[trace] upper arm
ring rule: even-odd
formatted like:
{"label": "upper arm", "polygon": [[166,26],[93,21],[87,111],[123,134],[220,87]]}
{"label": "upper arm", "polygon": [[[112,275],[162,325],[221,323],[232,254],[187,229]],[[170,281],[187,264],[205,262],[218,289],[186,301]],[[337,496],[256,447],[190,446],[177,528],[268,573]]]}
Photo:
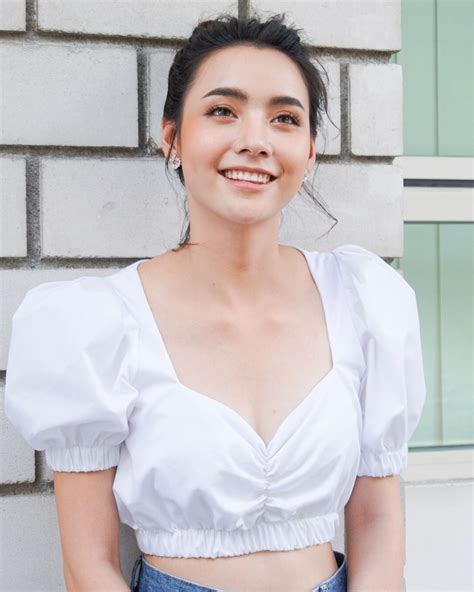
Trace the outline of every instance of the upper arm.
{"label": "upper arm", "polygon": [[360,476],[356,478],[355,484],[350,498],[344,509],[346,526],[356,523],[361,520],[365,520],[385,516],[402,516],[401,492],[399,475],[391,475],[383,477]]}
{"label": "upper arm", "polygon": [[[357,477],[385,477],[401,474],[408,464],[408,444],[420,420],[426,396],[419,316],[415,291],[398,272],[371,251],[355,245],[347,245],[334,249],[345,287],[354,327],[359,339],[363,362],[360,366],[360,384],[358,393],[361,415],[360,446],[361,452]],[[356,486],[355,497],[359,489],[379,503],[379,489],[388,489],[393,503],[396,486],[389,481],[360,480]],[[357,500],[356,505],[362,504],[363,500]]]}
{"label": "upper arm", "polygon": [[129,419],[139,394],[133,380],[137,369],[138,325],[123,302],[115,293],[105,278],[85,276],[76,280],[41,284],[28,292],[12,319],[12,334],[9,348],[5,390],[5,412],[10,421],[33,448],[45,451],[45,458],[50,470],[64,472],[91,472],[108,469],[119,464],[121,445],[129,434]]}
{"label": "upper arm", "polygon": [[119,535],[119,521],[117,509],[112,487],[116,471],[116,466],[105,470],[86,472],[53,472],[54,480],[54,488],[62,549],[65,571],[74,572],[94,563],[107,562],[120,568]]}

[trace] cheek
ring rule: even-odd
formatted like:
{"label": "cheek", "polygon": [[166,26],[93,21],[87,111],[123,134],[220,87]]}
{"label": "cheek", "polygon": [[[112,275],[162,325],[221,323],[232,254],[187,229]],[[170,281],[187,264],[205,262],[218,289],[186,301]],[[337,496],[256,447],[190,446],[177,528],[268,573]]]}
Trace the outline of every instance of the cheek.
{"label": "cheek", "polygon": [[293,149],[289,148],[285,153],[283,157],[287,167],[287,171],[291,174],[297,175],[306,169],[308,154],[301,146],[294,142],[292,145]]}
{"label": "cheek", "polygon": [[200,135],[191,140],[191,143],[187,144],[189,147],[183,157],[187,157],[187,162],[190,163],[191,167],[196,173],[198,172],[202,175],[216,173],[223,158],[226,154],[225,148],[219,140],[210,136]]}
{"label": "cheek", "polygon": [[181,135],[181,142],[183,161],[192,164],[192,168],[202,168],[202,165],[210,159],[217,151],[215,147],[221,143],[221,138],[210,130],[210,128],[198,119],[194,119],[191,121],[188,120],[182,128]]}

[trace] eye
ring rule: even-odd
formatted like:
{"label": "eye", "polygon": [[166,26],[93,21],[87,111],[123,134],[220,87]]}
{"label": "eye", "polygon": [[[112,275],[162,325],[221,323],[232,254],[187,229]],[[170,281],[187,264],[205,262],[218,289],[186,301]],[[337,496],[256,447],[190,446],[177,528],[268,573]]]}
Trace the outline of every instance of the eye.
{"label": "eye", "polygon": [[290,118],[293,122],[293,125],[300,125],[300,123],[299,118],[294,115],[290,114],[282,114],[276,117],[278,118],[276,119],[284,117]]}
{"label": "eye", "polygon": [[214,107],[205,114],[208,115],[212,115],[217,111],[227,111],[228,113],[232,113],[232,112],[229,108],[221,106],[216,106]]}

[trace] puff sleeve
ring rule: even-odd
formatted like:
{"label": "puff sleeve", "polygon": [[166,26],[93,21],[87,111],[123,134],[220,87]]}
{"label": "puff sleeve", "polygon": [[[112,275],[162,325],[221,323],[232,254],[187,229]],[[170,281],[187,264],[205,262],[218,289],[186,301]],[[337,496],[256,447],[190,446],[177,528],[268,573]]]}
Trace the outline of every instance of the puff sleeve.
{"label": "puff sleeve", "polygon": [[359,397],[362,413],[361,457],[357,475],[380,477],[400,473],[407,467],[408,443],[420,420],[426,396],[420,330],[416,296],[414,290],[400,274],[375,253],[357,245],[343,245],[333,250],[343,279],[354,324],[359,337],[365,363],[365,372],[361,382]]}
{"label": "puff sleeve", "polygon": [[105,277],[84,276],[73,280],[46,282],[28,291],[13,316],[5,385],[5,413],[9,420],[31,447],[37,450],[45,450],[46,462],[52,470],[71,472],[103,470],[118,465],[120,448],[129,431],[128,421],[137,396],[133,381],[137,357],[137,327],[122,299]]}

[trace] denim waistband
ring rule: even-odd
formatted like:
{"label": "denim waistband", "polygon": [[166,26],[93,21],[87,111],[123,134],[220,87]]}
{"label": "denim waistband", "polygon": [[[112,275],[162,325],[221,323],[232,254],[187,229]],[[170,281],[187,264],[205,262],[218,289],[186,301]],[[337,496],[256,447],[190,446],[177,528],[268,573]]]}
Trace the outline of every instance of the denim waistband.
{"label": "denim waistband", "polygon": [[[131,592],[150,592],[153,590],[180,592],[225,592],[224,590],[210,587],[178,577],[158,569],[146,561],[141,553],[135,562],[132,572],[130,587]],[[330,576],[316,585],[310,592],[347,592],[347,566],[346,557],[342,552],[334,551],[337,567],[336,571]]]}

